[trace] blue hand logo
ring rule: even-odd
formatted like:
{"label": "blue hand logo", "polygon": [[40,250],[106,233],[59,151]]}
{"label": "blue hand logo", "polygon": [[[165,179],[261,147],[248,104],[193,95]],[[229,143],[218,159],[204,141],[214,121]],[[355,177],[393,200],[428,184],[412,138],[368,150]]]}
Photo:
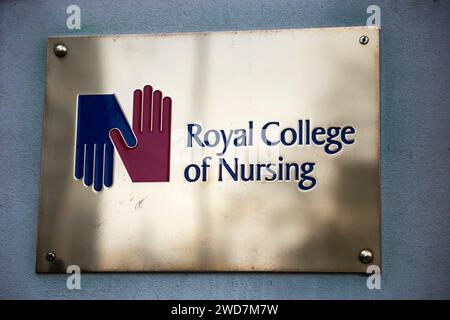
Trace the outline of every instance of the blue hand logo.
{"label": "blue hand logo", "polygon": [[80,179],[84,177],[84,184],[90,187],[94,181],[94,189],[99,192],[104,185],[109,188],[113,182],[113,165],[114,149],[108,133],[113,129],[117,129],[121,132],[126,143],[130,147],[134,147],[137,143],[136,139],[116,99],[115,95],[111,94],[104,94],[102,95],[78,95],[78,101],[77,122],[76,145],[75,170],[75,178]]}

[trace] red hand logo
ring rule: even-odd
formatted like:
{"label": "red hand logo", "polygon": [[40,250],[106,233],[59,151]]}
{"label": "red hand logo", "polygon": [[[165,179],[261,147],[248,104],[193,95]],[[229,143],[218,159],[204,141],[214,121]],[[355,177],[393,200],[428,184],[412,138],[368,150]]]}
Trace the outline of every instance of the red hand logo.
{"label": "red hand logo", "polygon": [[171,125],[171,97],[165,97],[162,100],[162,92],[157,90],[153,92],[152,86],[144,86],[144,96],[142,100],[142,90],[137,89],[134,93],[133,110],[133,130],[138,141],[135,147],[129,148],[125,142],[119,130],[115,129],[111,130],[110,135],[111,139],[121,158],[133,182],[160,182],[169,181],[170,173],[170,147]]}

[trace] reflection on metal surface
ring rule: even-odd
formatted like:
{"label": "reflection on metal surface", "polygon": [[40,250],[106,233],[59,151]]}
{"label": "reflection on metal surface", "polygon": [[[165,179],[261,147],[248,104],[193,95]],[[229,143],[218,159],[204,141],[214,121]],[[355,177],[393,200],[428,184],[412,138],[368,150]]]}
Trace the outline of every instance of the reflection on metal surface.
{"label": "reflection on metal surface", "polygon": [[[94,37],[68,37],[48,38],[47,77],[41,176],[41,195],[37,263],[37,272],[64,272],[68,265],[79,265],[82,271],[255,271],[364,272],[366,267],[360,260],[360,251],[370,249],[374,264],[380,265],[379,119],[379,52],[378,29],[369,27],[342,28]],[[130,126],[133,122],[133,91],[148,84],[160,88],[172,101],[172,124],[170,150],[170,182],[133,182],[124,164],[133,167],[115,152],[112,186],[97,192],[74,178],[77,101],[79,95],[114,94]],[[229,171],[218,172],[222,160],[231,165],[236,157],[245,170],[257,170],[251,164],[291,164],[314,163],[313,175],[316,185],[308,191],[302,191],[299,180],[288,178],[285,171],[279,181],[267,181],[262,177],[246,182],[233,180]],[[352,126],[354,142],[344,145],[338,153],[328,154],[321,143],[305,144],[306,120],[310,120],[310,129]],[[223,155],[224,145],[199,147],[198,140],[188,147],[188,124],[196,124],[203,129],[199,139],[209,130],[233,134],[245,133],[245,147],[230,143]],[[208,176],[205,181],[187,182],[184,170],[191,164],[201,165],[207,156]],[[260,136],[276,142],[285,128],[285,141],[295,141],[289,146],[280,144],[269,146]],[[55,44],[64,44],[69,53],[62,59],[54,54]],[[260,129],[269,122],[278,122],[264,132]],[[370,41],[362,45],[359,40],[364,34]],[[217,137],[213,131],[204,141]]]}

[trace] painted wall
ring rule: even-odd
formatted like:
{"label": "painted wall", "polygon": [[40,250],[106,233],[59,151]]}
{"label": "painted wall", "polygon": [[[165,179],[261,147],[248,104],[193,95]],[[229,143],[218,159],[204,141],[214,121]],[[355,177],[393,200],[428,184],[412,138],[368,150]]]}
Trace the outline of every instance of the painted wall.
{"label": "painted wall", "polygon": [[[450,298],[450,157],[450,40],[450,2],[445,0],[351,1],[225,0],[221,1],[189,0],[149,1],[94,1],[90,0],[4,1],[0,1],[0,298],[44,298],[61,299],[84,298],[147,298],[152,299],[175,298],[261,298],[297,299],[302,298]],[[364,275],[295,274],[83,274],[81,291],[69,291],[65,286],[66,275],[37,275],[34,271],[38,215],[40,158],[44,94],[46,37],[52,35],[152,33],[159,32],[208,31],[283,28],[301,28],[364,25],[367,18],[366,9],[369,4],[378,4],[381,8],[382,100],[382,229],[383,269],[381,290],[367,290]],[[82,29],[74,32],[66,28],[66,7],[71,4],[79,4],[82,12]]]}

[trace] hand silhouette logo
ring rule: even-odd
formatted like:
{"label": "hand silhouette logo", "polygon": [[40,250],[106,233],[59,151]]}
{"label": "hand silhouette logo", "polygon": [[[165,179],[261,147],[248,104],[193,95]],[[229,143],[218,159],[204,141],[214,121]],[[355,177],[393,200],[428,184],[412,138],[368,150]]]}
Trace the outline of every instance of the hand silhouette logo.
{"label": "hand silhouette logo", "polygon": [[78,180],[84,177],[84,185],[91,186],[94,180],[94,190],[101,191],[103,184],[109,188],[113,182],[113,158],[114,154],[113,147],[109,137],[109,133],[111,129],[116,128],[121,131],[129,146],[133,146],[137,143],[135,137],[113,93],[102,95],[78,95],[77,123],[76,144],[75,169],[75,176]]}
{"label": "hand silhouette logo", "polygon": [[169,181],[170,156],[171,114],[171,100],[168,96],[163,99],[161,91],[153,91],[152,86],[144,86],[144,93],[140,90],[134,91],[133,108],[133,131],[130,127],[115,96],[111,94],[87,95],[78,95],[75,170],[75,179],[84,178],[85,185],[90,186],[94,184],[95,191],[100,191],[104,185],[110,187],[113,182],[113,170],[114,144],[130,177],[133,182],[158,182]]}
{"label": "hand silhouette logo", "polygon": [[163,100],[161,91],[153,91],[152,86],[145,86],[142,98],[142,90],[135,90],[134,94],[133,109],[133,130],[138,140],[137,146],[132,148],[127,145],[126,137],[120,134],[120,129],[115,129],[111,131],[110,136],[133,182],[158,182],[169,181],[170,157],[171,117],[171,98],[165,97]]}

